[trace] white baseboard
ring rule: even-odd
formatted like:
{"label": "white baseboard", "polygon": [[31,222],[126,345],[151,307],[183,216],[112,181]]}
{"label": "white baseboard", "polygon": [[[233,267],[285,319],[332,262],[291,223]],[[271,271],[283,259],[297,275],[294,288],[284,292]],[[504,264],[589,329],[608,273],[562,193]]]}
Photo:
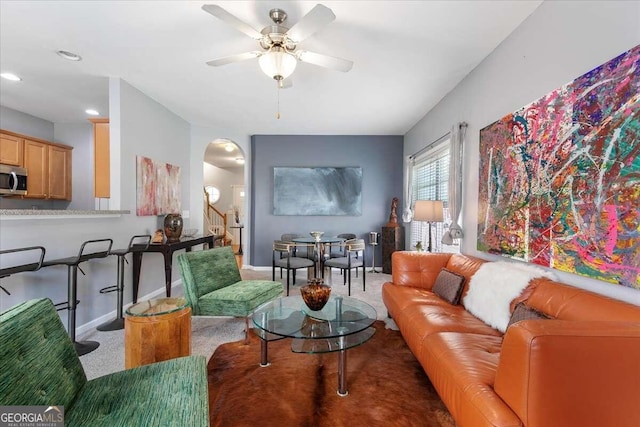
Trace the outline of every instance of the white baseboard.
{"label": "white baseboard", "polygon": [[[99,325],[115,318],[117,314],[117,310],[114,310],[97,318],[76,328],[76,336],[80,337],[84,334],[91,332]],[[165,288],[164,286],[138,298],[138,302],[165,295]],[[171,288],[173,289],[182,284],[181,279],[172,282]],[[124,311],[133,304],[129,303],[123,305],[123,311]]]}

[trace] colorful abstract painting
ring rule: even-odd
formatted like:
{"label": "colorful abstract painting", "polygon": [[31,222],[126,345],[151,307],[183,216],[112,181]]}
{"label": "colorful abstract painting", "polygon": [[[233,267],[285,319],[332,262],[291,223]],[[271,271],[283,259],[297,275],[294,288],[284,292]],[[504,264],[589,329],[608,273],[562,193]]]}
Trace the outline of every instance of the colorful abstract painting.
{"label": "colorful abstract painting", "polygon": [[181,212],[181,192],[180,169],[178,166],[154,161],[149,158],[137,155],[136,160],[137,169],[136,174],[137,179],[136,182],[137,206],[136,211],[137,216],[150,216]]}
{"label": "colorful abstract painting", "polygon": [[480,144],[478,250],[503,255],[629,287],[640,289],[640,45],[585,74],[534,102],[481,129]]}

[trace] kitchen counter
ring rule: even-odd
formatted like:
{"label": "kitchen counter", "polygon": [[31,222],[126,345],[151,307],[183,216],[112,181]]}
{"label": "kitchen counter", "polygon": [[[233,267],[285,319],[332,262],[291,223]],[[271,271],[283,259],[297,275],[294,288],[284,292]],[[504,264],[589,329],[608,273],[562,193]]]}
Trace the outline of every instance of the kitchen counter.
{"label": "kitchen counter", "polygon": [[27,209],[0,209],[0,220],[17,220],[40,219],[52,219],[75,218],[96,218],[119,217],[124,214],[130,214],[130,210],[61,210]]}

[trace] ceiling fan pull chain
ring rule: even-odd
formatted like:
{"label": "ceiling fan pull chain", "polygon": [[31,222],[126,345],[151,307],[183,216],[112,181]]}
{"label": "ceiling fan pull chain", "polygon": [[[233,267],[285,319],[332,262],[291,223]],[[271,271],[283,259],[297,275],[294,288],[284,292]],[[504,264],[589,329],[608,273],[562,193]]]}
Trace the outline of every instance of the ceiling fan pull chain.
{"label": "ceiling fan pull chain", "polygon": [[280,119],[281,115],[280,117],[280,90],[281,86],[279,81],[277,81],[277,116],[276,114],[277,119]]}

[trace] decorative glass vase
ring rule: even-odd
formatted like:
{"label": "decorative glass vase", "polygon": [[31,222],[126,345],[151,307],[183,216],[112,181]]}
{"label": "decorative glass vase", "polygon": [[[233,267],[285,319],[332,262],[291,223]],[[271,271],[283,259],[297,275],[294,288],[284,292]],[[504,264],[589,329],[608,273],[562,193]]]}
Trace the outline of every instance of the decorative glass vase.
{"label": "decorative glass vase", "polygon": [[175,213],[173,214],[166,214],[164,221],[164,232],[168,242],[172,242],[179,241],[182,233],[183,225],[183,220],[181,215]]}
{"label": "decorative glass vase", "polygon": [[323,283],[323,279],[314,278],[308,280],[307,285],[301,287],[301,294],[306,306],[313,311],[319,311],[325,306],[329,299],[331,291],[331,287]]}

